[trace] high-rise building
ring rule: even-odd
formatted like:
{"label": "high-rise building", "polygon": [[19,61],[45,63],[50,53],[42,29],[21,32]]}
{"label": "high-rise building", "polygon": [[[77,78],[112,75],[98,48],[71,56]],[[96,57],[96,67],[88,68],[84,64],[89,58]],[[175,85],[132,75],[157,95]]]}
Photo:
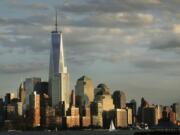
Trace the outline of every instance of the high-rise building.
{"label": "high-rise building", "polygon": [[11,103],[12,99],[16,98],[15,93],[7,93],[5,97],[5,103],[6,105]]}
{"label": "high-rise building", "polygon": [[52,45],[51,47],[50,56],[49,75],[49,88],[50,104],[53,106],[55,106],[59,104],[60,103],[65,104],[66,111],[69,105],[69,100],[68,96],[69,92],[69,74],[67,70],[67,67],[65,66],[64,57],[63,41],[62,32],[57,30],[57,16],[56,14],[56,19],[55,30],[51,32]]}
{"label": "high-rise building", "polygon": [[176,124],[176,113],[172,111],[170,111],[168,115],[169,119],[172,123]]}
{"label": "high-rise building", "polygon": [[149,104],[142,96],[141,100],[141,104],[139,108],[138,109],[137,116],[137,120],[139,123],[143,122],[143,109],[150,106],[149,105]]}
{"label": "high-rise building", "polygon": [[32,123],[33,127],[37,127],[40,126],[40,95],[35,92],[37,91],[34,91],[30,96],[30,109],[32,113],[31,112],[32,118]]}
{"label": "high-rise building", "polygon": [[41,78],[35,77],[32,78],[26,78],[24,84],[24,88],[26,92],[26,105],[29,105],[29,97],[31,93],[33,93],[34,90],[35,92],[37,88],[38,90],[37,85],[39,85],[40,81],[41,83]]}
{"label": "high-rise building", "polygon": [[136,120],[136,107],[137,105],[135,100],[134,99],[132,100],[128,103],[126,103],[126,105],[127,107],[132,109],[132,123],[135,124]]}
{"label": "high-rise building", "polygon": [[70,102],[70,106],[75,106],[75,91],[73,90],[71,91]]}
{"label": "high-rise building", "polygon": [[79,108],[74,106],[71,106],[69,109],[69,116],[66,116],[66,124],[68,128],[77,127],[81,126],[80,125],[80,119],[79,112]]}
{"label": "high-rise building", "polygon": [[46,111],[49,106],[49,96],[47,94],[43,93],[41,93],[40,96],[40,108],[41,122],[41,126],[46,126],[46,122],[47,116],[46,115]]}
{"label": "high-rise building", "polygon": [[102,103],[98,102],[93,102],[91,105],[91,109],[92,121],[92,125],[95,127],[102,127],[103,125],[103,119],[102,114],[103,116],[103,108]]}
{"label": "high-rise building", "polygon": [[124,92],[120,91],[116,91],[114,92],[112,98],[113,96],[113,102],[115,106],[115,108],[124,109],[126,108],[126,98]]}
{"label": "high-rise building", "polygon": [[84,107],[83,110],[83,116],[81,116],[81,123],[82,127],[86,127],[86,128],[90,126],[91,122],[91,118],[90,107]]}
{"label": "high-rise building", "polygon": [[18,116],[22,116],[23,114],[23,106],[22,102],[17,102],[16,105],[16,112]]}
{"label": "high-rise building", "polygon": [[125,109],[115,109],[115,123],[116,127],[125,128],[128,126],[128,121],[127,110]]}
{"label": "high-rise building", "polygon": [[39,94],[47,94],[48,96],[48,82],[43,81],[43,82],[38,83],[35,88],[36,92]]}
{"label": "high-rise building", "polygon": [[[94,108],[94,112],[93,113],[92,111],[93,116],[95,111],[98,119],[98,121],[98,126],[102,127],[102,126],[106,128],[109,126],[111,119],[112,121],[113,115],[112,117],[112,112],[114,109],[113,99],[112,98],[110,93],[110,89],[104,84],[99,84],[96,89],[95,91],[96,95],[95,94],[94,105],[96,106],[90,108],[92,108],[91,110],[93,111]],[[97,121],[96,119],[93,120],[96,121]],[[93,122],[94,124],[97,122]],[[96,118],[97,117],[92,117],[95,118]]]}
{"label": "high-rise building", "polygon": [[134,119],[133,114],[132,112],[133,112],[131,108],[127,108],[126,111],[127,109],[127,117],[128,125],[132,125],[133,123],[133,117]]}
{"label": "high-rise building", "polygon": [[143,108],[142,120],[144,124],[145,123],[149,125],[149,126],[153,126],[158,124],[157,121],[157,108],[154,106],[151,106]]}
{"label": "high-rise building", "polygon": [[19,98],[22,103],[22,105],[25,105],[26,101],[26,92],[24,87],[24,83],[23,81],[20,85],[19,90]]}
{"label": "high-rise building", "polygon": [[157,118],[156,121],[157,119],[156,123],[159,123],[159,121],[162,117],[162,113],[163,107],[162,105],[156,105],[157,114]]}
{"label": "high-rise building", "polygon": [[180,120],[180,108],[179,103],[174,103],[172,106],[172,111],[175,112],[176,118],[176,120]]}
{"label": "high-rise building", "polygon": [[98,90],[95,96],[95,98],[94,102],[99,103],[103,104],[102,105],[103,112],[104,111],[110,111],[114,109],[113,99],[112,98],[110,93],[110,89],[104,84],[99,84],[96,89]]}
{"label": "high-rise building", "polygon": [[3,124],[5,119],[5,114],[4,105],[3,98],[0,98],[0,127],[4,125]]}
{"label": "high-rise building", "polygon": [[86,76],[82,76],[82,77],[78,79],[75,87],[75,93],[78,98],[79,98],[79,103],[77,103],[81,106],[85,106],[90,105],[90,101],[91,103],[94,99],[94,89],[92,80]]}

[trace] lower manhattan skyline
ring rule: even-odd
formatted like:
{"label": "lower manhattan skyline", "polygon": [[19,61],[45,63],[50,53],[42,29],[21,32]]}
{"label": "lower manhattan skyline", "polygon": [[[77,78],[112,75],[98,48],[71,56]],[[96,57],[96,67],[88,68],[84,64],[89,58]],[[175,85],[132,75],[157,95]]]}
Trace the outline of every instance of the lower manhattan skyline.
{"label": "lower manhattan skyline", "polygon": [[126,93],[127,100],[134,99],[138,102],[140,102],[141,97],[145,97],[146,100],[153,104],[165,104],[169,105],[175,102],[180,102],[180,97],[179,93],[180,87],[180,57],[179,53],[180,41],[180,11],[179,7],[180,1],[176,0],[169,1],[167,0],[125,0],[116,0],[112,1],[104,0],[97,1],[93,0],[86,1],[80,0],[67,1],[67,0],[62,1],[56,0],[50,2],[49,0],[33,0],[29,1],[17,0],[4,0],[0,2],[0,63],[0,89],[2,98],[8,92],[17,92],[19,85],[25,78],[34,77],[41,77],[43,81],[48,81],[50,48],[51,44],[50,33],[54,27],[54,18],[55,8],[59,9],[58,15],[62,17],[59,19],[60,27],[63,31],[64,45],[66,64],[70,74],[70,88],[74,89],[77,79],[84,75],[86,75],[92,79],[94,84],[95,89],[99,83],[105,83],[110,89],[112,94],[116,90],[121,90]]}

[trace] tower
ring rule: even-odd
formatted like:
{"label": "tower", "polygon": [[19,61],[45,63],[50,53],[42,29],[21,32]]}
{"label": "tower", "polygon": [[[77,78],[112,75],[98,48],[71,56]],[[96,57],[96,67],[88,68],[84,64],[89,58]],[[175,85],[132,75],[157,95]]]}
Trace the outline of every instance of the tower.
{"label": "tower", "polygon": [[122,91],[117,90],[117,91],[114,92],[112,98],[113,96],[113,100],[115,107],[115,108],[119,108],[122,109],[126,108],[126,100],[125,93]]}
{"label": "tower", "polygon": [[24,88],[24,83],[23,81],[20,85],[19,90],[19,98],[23,105],[25,105],[26,99],[26,92]]}
{"label": "tower", "polygon": [[78,99],[80,103],[77,103],[81,106],[89,106],[92,101],[93,103],[94,97],[94,88],[92,80],[86,76],[82,76],[82,77],[78,79],[75,87],[76,92],[76,96],[80,99]]}
{"label": "tower", "polygon": [[65,109],[67,110],[69,103],[68,93],[69,89],[69,74],[67,71],[67,67],[65,66],[64,59],[63,39],[62,35],[62,31],[58,31],[57,18],[57,11],[56,13],[55,30],[51,32],[51,41],[52,43],[50,55],[49,76],[49,91],[48,91],[50,98],[50,104],[53,106],[55,106],[61,103],[65,105]]}

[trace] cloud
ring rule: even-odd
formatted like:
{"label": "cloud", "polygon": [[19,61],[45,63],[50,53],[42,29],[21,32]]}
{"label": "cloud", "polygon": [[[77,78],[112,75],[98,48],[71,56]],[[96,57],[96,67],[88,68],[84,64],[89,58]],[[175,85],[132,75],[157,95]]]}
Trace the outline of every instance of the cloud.
{"label": "cloud", "polygon": [[140,59],[134,62],[135,66],[140,68],[147,69],[155,69],[162,72],[160,73],[163,73],[162,69],[163,70],[164,68],[167,72],[168,71],[167,69],[171,68],[172,71],[172,68],[177,68],[175,67],[180,66],[180,60],[174,59],[170,59],[154,58],[146,58],[142,59],[140,61]]}
{"label": "cloud", "polygon": [[21,9],[26,10],[48,10],[49,8],[48,4],[44,3],[37,3],[39,2],[34,3],[26,4],[22,2],[18,1],[14,1],[16,2],[9,2],[12,3],[8,5],[12,8],[15,8],[19,10],[19,9],[23,10]]}
{"label": "cloud", "polygon": [[90,0],[87,2],[82,4],[78,3],[69,3],[67,2],[64,6],[60,6],[60,8],[64,11],[72,13],[85,13],[90,12],[107,13],[112,13],[128,11],[132,12],[135,11],[141,11],[146,8],[147,9],[149,8],[147,7],[157,6],[155,5],[160,4],[160,1],[158,0],[145,0],[147,1],[139,0],[134,1],[132,0],[125,0],[127,1],[121,0],[115,0],[111,1],[107,0],[97,0],[99,1],[94,0]]}
{"label": "cloud", "polygon": [[176,35],[172,33],[168,34],[162,35],[155,39],[150,44],[149,49],[153,50],[168,51],[172,51],[178,53],[180,52],[180,41],[177,35]]}
{"label": "cloud", "polygon": [[138,13],[120,12],[116,12],[118,13],[109,13],[103,14],[91,15],[87,15],[87,16],[77,20],[77,19],[70,18],[70,17],[65,20],[64,22],[66,25],[67,26],[84,27],[90,27],[109,28],[127,28],[131,27],[135,28],[136,27],[140,27],[147,26],[153,24],[153,23],[155,19],[153,15],[152,14]]}
{"label": "cloud", "polygon": [[150,49],[166,50],[171,49],[175,49],[180,48],[180,41],[175,38],[173,39],[172,39],[168,41],[160,43],[156,43],[156,42],[152,44],[155,44],[151,46]]}
{"label": "cloud", "polygon": [[30,25],[31,24],[28,20],[24,19],[16,18],[0,18],[0,25],[2,26],[15,25]]}
{"label": "cloud", "polygon": [[40,52],[41,52],[41,53],[50,49],[48,48],[50,47],[48,43],[49,43],[48,39],[46,39],[46,40],[39,37],[32,37],[20,36],[16,36],[14,37],[0,37],[0,46],[5,47],[3,48],[8,48],[12,50],[14,49],[15,50],[22,50],[26,52],[26,51],[30,52],[28,51],[37,52],[35,53]]}
{"label": "cloud", "polygon": [[44,25],[48,25],[50,24],[50,20],[47,15],[41,14],[36,14],[38,15],[34,15],[24,18],[0,18],[0,25],[3,26],[27,26],[31,25],[29,26]]}
{"label": "cloud", "polygon": [[47,64],[40,61],[35,61],[37,62],[29,62],[19,63],[3,64],[0,65],[0,73],[3,74],[15,74],[24,73],[33,72],[45,69],[46,67],[47,69]]}

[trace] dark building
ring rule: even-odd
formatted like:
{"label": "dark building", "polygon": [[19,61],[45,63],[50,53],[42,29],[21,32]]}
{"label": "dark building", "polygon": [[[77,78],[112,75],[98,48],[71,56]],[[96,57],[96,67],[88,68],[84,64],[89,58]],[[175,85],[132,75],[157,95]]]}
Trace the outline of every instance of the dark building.
{"label": "dark building", "polygon": [[70,107],[73,106],[75,106],[76,102],[75,99],[76,101],[75,96],[75,91],[73,90],[71,91],[70,102]]}
{"label": "dark building", "polygon": [[48,89],[49,85],[48,87],[48,82],[39,82],[37,83],[36,84],[34,90],[39,94],[44,94],[44,93],[48,95]]}
{"label": "dark building", "polygon": [[23,105],[25,105],[26,101],[26,92],[24,87],[24,83],[23,81],[20,85],[19,90],[19,98]]}
{"label": "dark building", "polygon": [[113,102],[115,106],[115,108],[123,109],[126,108],[126,100],[125,93],[121,91],[116,91],[114,92],[112,98],[113,96]]}
{"label": "dark building", "polygon": [[5,117],[4,105],[3,100],[4,99],[0,98],[0,127],[2,127],[4,123]]}
{"label": "dark building", "polygon": [[133,119],[132,117],[132,123],[135,124],[136,120],[136,107],[137,105],[135,100],[134,99],[132,100],[128,103],[126,105],[127,107],[132,109],[132,115]]}
{"label": "dark building", "polygon": [[144,121],[142,121],[143,113],[143,109],[150,106],[149,105],[149,104],[142,96],[141,100],[141,104],[139,108],[138,107],[137,117],[137,121],[140,123]]}
{"label": "dark building", "polygon": [[46,127],[47,125],[46,124],[46,120],[47,116],[45,115],[49,114],[45,112],[47,112],[47,108],[49,107],[49,96],[44,93],[45,94],[41,94],[40,97],[40,117],[41,115],[40,122],[42,127]]}
{"label": "dark building", "polygon": [[13,93],[7,93],[5,96],[5,103],[6,105],[11,103],[11,101],[14,97],[15,99],[15,94]]}
{"label": "dark building", "polygon": [[143,108],[143,112],[142,117],[143,115],[142,119],[143,123],[145,123],[149,125],[147,126],[151,126],[150,127],[158,124],[156,118],[157,120],[157,115],[155,106],[153,106],[149,107]]}

